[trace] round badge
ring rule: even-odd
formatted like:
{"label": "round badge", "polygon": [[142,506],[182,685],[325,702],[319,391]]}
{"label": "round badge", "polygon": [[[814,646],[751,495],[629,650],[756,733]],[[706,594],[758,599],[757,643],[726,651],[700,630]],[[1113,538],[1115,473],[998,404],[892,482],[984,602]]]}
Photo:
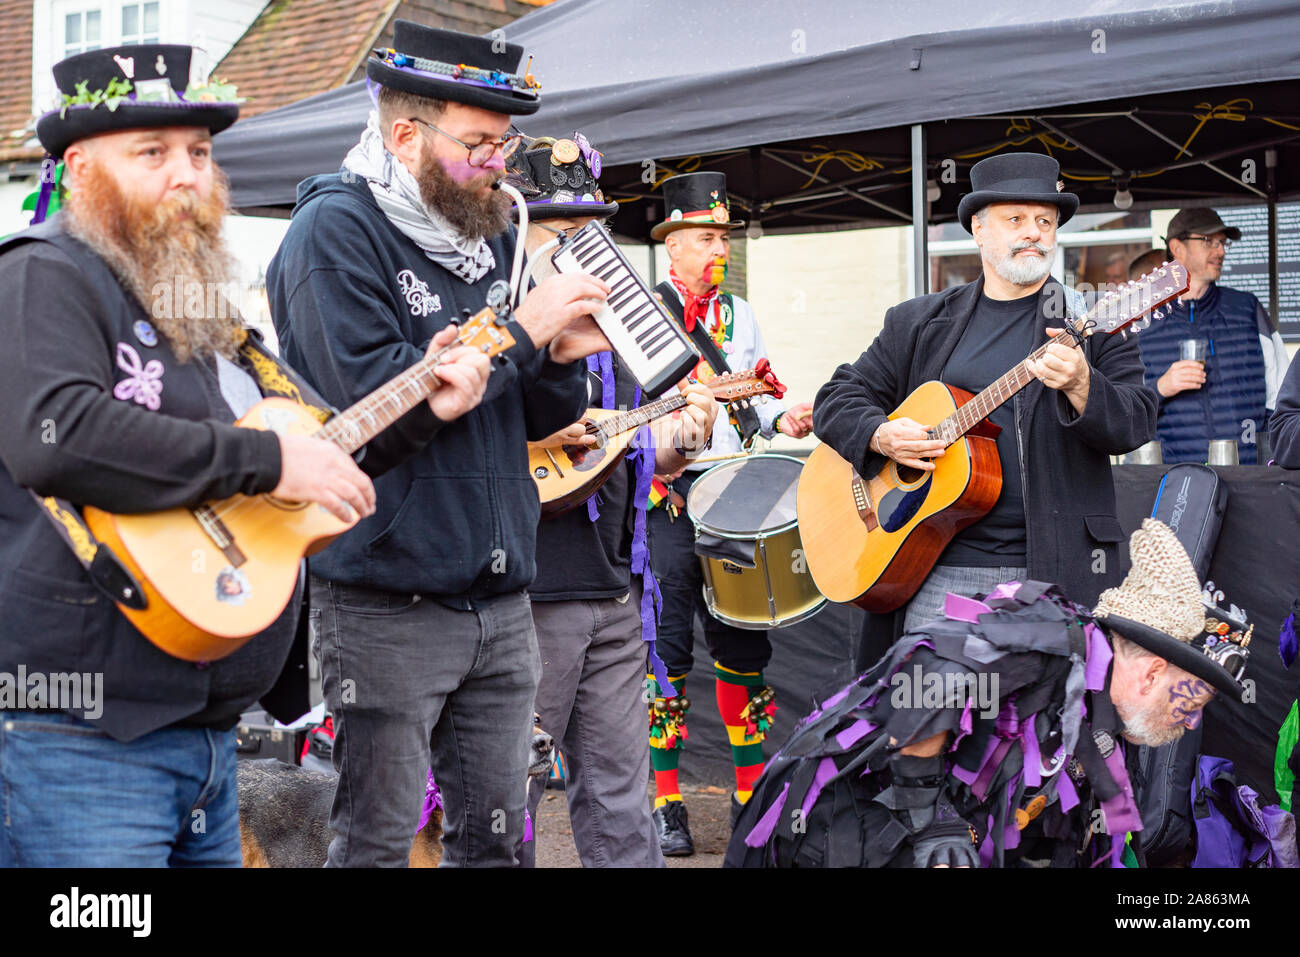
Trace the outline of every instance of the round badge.
{"label": "round badge", "polygon": [[734,346],[731,341],[727,341],[722,344],[722,350],[725,354],[730,355],[734,350]]}
{"label": "round badge", "polygon": [[574,202],[574,194],[567,190],[556,190],[552,198],[552,202],[559,204],[566,204]]}
{"label": "round badge", "polygon": [[681,209],[675,209],[670,212],[669,221],[674,221],[674,222],[682,220],[683,216]]}
{"label": "round badge", "polygon": [[712,218],[715,222],[722,223],[728,222],[730,218],[727,207],[721,204],[712,208],[711,213]]}
{"label": "round badge", "polygon": [[554,165],[566,165],[574,162],[578,159],[580,152],[578,145],[570,139],[560,139],[553,144],[551,160]]}
{"label": "round badge", "polygon": [[596,201],[594,196],[590,193],[584,193],[581,197],[581,201],[587,203],[593,203]]}
{"label": "round badge", "polygon": [[602,169],[602,158],[599,152],[592,150],[588,157],[589,167],[593,176],[598,179],[600,177]]}
{"label": "round badge", "polygon": [[156,331],[152,325],[146,320],[137,320],[133,326],[133,330],[134,334],[140,343],[147,347],[152,347],[156,346],[158,341]]}

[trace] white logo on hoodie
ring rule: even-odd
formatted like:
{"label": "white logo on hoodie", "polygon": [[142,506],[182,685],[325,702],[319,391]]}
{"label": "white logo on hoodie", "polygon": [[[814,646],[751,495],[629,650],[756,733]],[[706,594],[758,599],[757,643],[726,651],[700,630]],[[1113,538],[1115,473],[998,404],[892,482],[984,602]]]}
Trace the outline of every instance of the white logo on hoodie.
{"label": "white logo on hoodie", "polygon": [[420,279],[409,269],[404,269],[396,275],[403,295],[411,310],[412,315],[422,317],[441,310],[442,306],[439,296],[431,293],[427,283]]}

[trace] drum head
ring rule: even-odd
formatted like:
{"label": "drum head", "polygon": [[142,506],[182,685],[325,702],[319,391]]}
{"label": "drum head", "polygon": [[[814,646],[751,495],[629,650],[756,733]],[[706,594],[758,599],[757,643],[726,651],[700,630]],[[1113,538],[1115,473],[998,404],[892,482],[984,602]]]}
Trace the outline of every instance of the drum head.
{"label": "drum head", "polygon": [[687,500],[687,513],[695,524],[721,535],[750,535],[761,532],[769,533],[796,524],[796,489],[804,460],[776,454],[757,454],[741,460],[721,464],[705,472],[691,486]]}

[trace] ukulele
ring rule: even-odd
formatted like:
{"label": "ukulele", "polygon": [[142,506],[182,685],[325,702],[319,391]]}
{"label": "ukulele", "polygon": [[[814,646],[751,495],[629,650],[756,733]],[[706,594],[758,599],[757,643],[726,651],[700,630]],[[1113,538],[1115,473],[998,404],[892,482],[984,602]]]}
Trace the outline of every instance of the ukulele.
{"label": "ukulele", "polygon": [[[1001,491],[1002,475],[995,440],[998,430],[986,417],[1033,379],[1025,364],[1042,356],[1050,342],[1074,345],[1074,334],[1063,331],[977,395],[935,380],[921,384],[889,417],[933,424],[928,438],[945,441],[944,455],[933,460],[934,471],[922,471],[890,460],[866,478],[824,442],[813,450],[801,474],[795,501],[806,563],[820,591],[834,602],[852,602],[873,613],[893,612],[913,597],[954,535],[990,512]],[[1099,300],[1075,326],[1081,337],[1099,331],[1112,334],[1143,318],[1135,330],[1163,317],[1158,308],[1188,289],[1188,273],[1180,263],[1170,262]]]}
{"label": "ukulele", "polygon": [[[148,602],[141,611],[118,604],[122,612],[150,641],[169,654],[188,661],[215,661],[232,653],[279,618],[295,591],[302,557],[319,551],[358,522],[359,515],[344,523],[317,504],[285,501],[264,493],[144,514],[118,515],[88,506],[83,509],[86,524],[117,556],[141,584]],[[514,345],[514,339],[490,307],[463,322],[454,341],[420,361],[323,425],[304,406],[282,396],[262,399],[234,424],[238,427],[264,429],[286,435],[315,435],[352,454],[434,392],[440,383],[434,368],[445,351],[467,345],[492,356]]]}
{"label": "ukulele", "polygon": [[[529,468],[538,490],[544,519],[563,514],[587,499],[607,481],[629,450],[636,429],[686,406],[687,402],[682,393],[675,393],[643,406],[623,412],[589,407],[584,417],[587,435],[597,439],[595,449],[582,444],[543,445],[535,442],[529,445]],[[717,401],[728,403],[742,401],[763,394],[780,394],[785,390],[765,368],[724,374],[705,383]]]}

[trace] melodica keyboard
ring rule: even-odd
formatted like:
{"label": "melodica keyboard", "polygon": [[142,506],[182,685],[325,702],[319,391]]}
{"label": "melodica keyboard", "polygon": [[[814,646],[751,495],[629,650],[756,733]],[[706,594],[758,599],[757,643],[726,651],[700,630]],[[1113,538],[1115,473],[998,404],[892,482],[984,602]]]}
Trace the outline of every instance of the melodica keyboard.
{"label": "melodica keyboard", "polygon": [[610,286],[611,292],[605,303],[593,317],[623,362],[639,383],[646,397],[657,398],[688,374],[700,360],[699,354],[685,333],[665,311],[610,237],[596,221],[583,227],[551,257],[555,268],[562,273],[581,272],[596,276]]}

